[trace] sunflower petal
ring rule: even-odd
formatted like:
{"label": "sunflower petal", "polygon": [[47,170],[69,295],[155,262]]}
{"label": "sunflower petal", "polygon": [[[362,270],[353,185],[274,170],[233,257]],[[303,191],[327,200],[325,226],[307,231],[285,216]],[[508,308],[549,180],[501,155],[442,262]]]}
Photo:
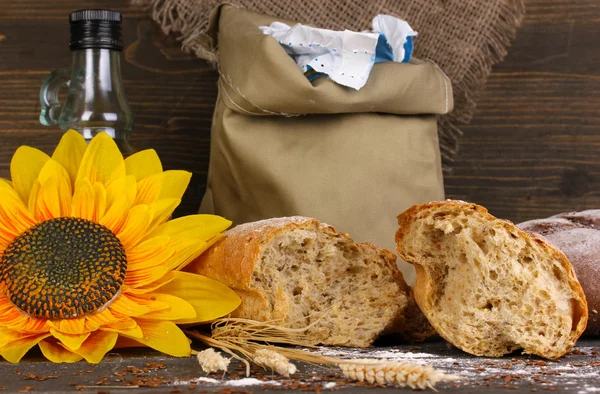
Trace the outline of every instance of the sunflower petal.
{"label": "sunflower petal", "polygon": [[[145,298],[152,303],[166,304],[168,307],[165,309],[156,309],[147,314],[142,316],[144,319],[161,320],[168,320],[172,321],[184,319],[194,319],[197,314],[193,306],[183,299],[169,294],[165,294],[153,293],[154,294],[142,295],[137,296],[140,298]],[[155,309],[151,306],[150,304],[150,309]]]}
{"label": "sunflower petal", "polygon": [[106,331],[115,332],[121,335],[125,335],[132,338],[142,338],[143,334],[142,330],[135,320],[128,317],[124,317],[118,322],[102,327],[101,330]]}
{"label": "sunflower petal", "polygon": [[120,314],[127,316],[138,316],[143,315],[149,312],[148,308],[137,303],[124,294],[122,294],[114,300],[108,307],[111,311]]}
{"label": "sunflower petal", "polygon": [[172,272],[175,279],[159,289],[160,293],[167,293],[185,300],[195,308],[197,316],[193,318],[175,320],[175,323],[180,324],[207,322],[226,315],[232,312],[240,305],[241,301],[238,295],[232,290],[223,284],[219,282],[200,275],[183,272]]}
{"label": "sunflower petal", "polygon": [[23,202],[26,203],[29,201],[29,195],[34,182],[45,164],[50,158],[48,155],[37,149],[26,146],[20,146],[13,156],[10,165],[10,169],[13,186]]}
{"label": "sunflower petal", "polygon": [[161,266],[152,267],[150,268],[132,271],[128,271],[125,280],[125,285],[133,287],[138,287],[145,286],[158,280],[168,273],[170,271],[169,267],[161,265]]}
{"label": "sunflower petal", "polygon": [[74,351],[80,348],[82,344],[90,335],[90,333],[82,334],[74,334],[76,335],[62,333],[54,329],[50,329],[50,332],[54,338],[58,339],[68,350]]}
{"label": "sunflower petal", "polygon": [[172,198],[181,199],[188,185],[191,178],[191,173],[179,170],[171,170],[151,175],[138,182],[138,187],[139,191],[136,200],[136,204],[149,204],[160,199],[167,198]]}
{"label": "sunflower petal", "polygon": [[36,223],[35,220],[28,210],[26,205],[12,187],[6,183],[0,181],[0,194],[3,198],[0,198],[0,232],[4,232],[5,236],[9,237],[11,241]]}
{"label": "sunflower petal", "polygon": [[106,308],[101,311],[85,316],[86,320],[91,322],[96,325],[100,327],[117,322],[120,320],[113,315],[109,309]]}
{"label": "sunflower petal", "polygon": [[100,331],[96,331],[90,335],[88,339],[82,344],[80,348],[74,352],[86,359],[88,363],[96,364],[100,362],[107,352],[114,348],[118,337],[118,334],[114,332]]}
{"label": "sunflower petal", "polygon": [[86,150],[87,146],[86,142],[83,136],[74,130],[70,129],[64,134],[52,155],[52,159],[61,164],[68,174],[71,184],[74,185],[81,162]]}
{"label": "sunflower petal", "polygon": [[113,139],[107,133],[103,132],[94,137],[87,148],[83,157],[77,174],[76,181],[87,177],[91,183],[100,182],[105,185],[126,175],[125,164],[122,155]]}
{"label": "sunflower petal", "polygon": [[93,187],[94,187],[94,203],[95,209],[93,221],[99,222],[101,218],[105,215],[107,207],[107,199],[106,190],[103,184],[96,182]]}
{"label": "sunflower petal", "polygon": [[128,285],[123,286],[123,292],[130,294],[144,294],[152,292],[168,283],[175,279],[171,272],[169,272],[159,279],[143,286],[136,287],[126,286]]}
{"label": "sunflower petal", "polygon": [[179,170],[171,170],[163,172],[164,176],[161,191],[159,198],[172,198],[181,199],[188,186],[191,179],[192,173],[187,171]]}
{"label": "sunflower petal", "polygon": [[45,357],[50,361],[56,363],[73,363],[79,361],[83,359],[83,357],[68,350],[62,346],[46,339],[39,342],[38,345],[42,352]]}
{"label": "sunflower petal", "polygon": [[148,205],[137,205],[130,209],[128,213],[125,221],[119,232],[116,234],[123,246],[125,250],[129,250],[138,244],[145,235],[152,220],[152,213],[151,213]]}
{"label": "sunflower petal", "polygon": [[163,263],[175,253],[174,249],[168,245],[171,237],[165,236],[159,236],[143,242],[130,249],[127,252],[128,270],[137,270],[157,266]]}
{"label": "sunflower petal", "polygon": [[24,335],[18,331],[9,329],[9,328],[4,327],[0,327],[0,349],[9,343],[17,340],[23,337]]}
{"label": "sunflower petal", "polygon": [[162,172],[163,170],[161,162],[154,148],[138,152],[130,156],[125,159],[126,175],[133,175],[137,182],[151,175]]}
{"label": "sunflower petal", "polygon": [[169,355],[177,357],[189,357],[191,353],[190,342],[178,326],[169,321],[152,321],[140,319],[136,319],[143,332],[143,338],[131,338],[136,341],[156,350]]}
{"label": "sunflower petal", "polygon": [[88,179],[82,179],[77,182],[75,186],[75,191],[72,200],[72,205],[71,216],[77,217],[89,220],[94,220],[95,206],[95,195],[94,188]]}
{"label": "sunflower petal", "polygon": [[85,333],[85,324],[86,316],[82,317],[74,318],[70,319],[50,320],[49,323],[50,327],[62,333],[67,334],[76,335]]}
{"label": "sunflower petal", "polygon": [[173,212],[181,202],[181,199],[173,198],[168,198],[164,199],[160,199],[148,205],[150,214],[152,215],[152,221],[149,226],[148,231],[150,231],[155,228],[167,221],[171,216]]}
{"label": "sunflower petal", "polygon": [[18,363],[21,359],[31,348],[37,344],[42,340],[50,336],[50,333],[45,333],[43,334],[36,334],[29,336],[23,337],[17,340],[11,342],[0,348],[0,355],[6,360],[11,363]]}
{"label": "sunflower petal", "polygon": [[99,223],[111,229],[114,233],[118,233],[121,227],[124,223],[128,213],[135,199],[137,186],[133,176],[127,176],[116,181],[107,187],[106,192],[106,202],[107,210],[106,212],[99,221]]}
{"label": "sunflower petal", "polygon": [[146,237],[146,239],[161,235],[193,237],[208,240],[225,230],[233,223],[225,218],[214,215],[198,214],[196,215],[191,215],[175,219],[164,223]]}

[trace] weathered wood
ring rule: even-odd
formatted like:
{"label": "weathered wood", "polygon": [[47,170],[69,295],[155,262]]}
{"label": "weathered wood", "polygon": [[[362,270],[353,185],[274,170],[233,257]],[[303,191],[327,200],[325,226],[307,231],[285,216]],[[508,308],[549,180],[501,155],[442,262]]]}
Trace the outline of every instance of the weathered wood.
{"label": "weathered wood", "polygon": [[[600,163],[597,159],[600,151],[600,4],[597,0],[529,0],[526,19],[506,60],[497,66],[478,102],[478,110],[471,125],[462,127],[465,133],[453,171],[445,180],[447,197],[465,199],[485,205],[496,215],[518,221],[570,210],[600,207]],[[49,70],[70,66],[67,16],[70,11],[85,7],[109,7],[125,12],[124,32],[126,47],[123,57],[123,71],[128,99],[135,115],[134,142],[141,148],[156,148],[167,168],[183,168],[194,172],[192,183],[177,214],[188,214],[196,211],[204,189],[208,163],[211,118],[216,96],[216,73],[209,64],[182,53],[175,37],[165,37],[149,19],[145,11],[120,0],[97,0],[48,2],[44,0],[0,0],[0,176],[8,177],[10,157],[19,144],[30,144],[50,152],[60,137],[59,129],[42,127],[39,123],[38,89]]]}

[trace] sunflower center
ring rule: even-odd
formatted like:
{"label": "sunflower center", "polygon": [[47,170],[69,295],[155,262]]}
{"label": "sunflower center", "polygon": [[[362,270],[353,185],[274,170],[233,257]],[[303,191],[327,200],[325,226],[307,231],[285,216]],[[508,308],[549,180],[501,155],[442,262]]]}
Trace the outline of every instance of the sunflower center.
{"label": "sunflower center", "polygon": [[85,219],[69,217],[64,217],[44,221],[32,227],[14,239],[4,252],[0,262],[0,288],[13,304],[31,316],[53,319],[72,318],[95,312],[108,303],[119,291],[124,281],[127,267],[126,253],[119,239],[105,226]]}

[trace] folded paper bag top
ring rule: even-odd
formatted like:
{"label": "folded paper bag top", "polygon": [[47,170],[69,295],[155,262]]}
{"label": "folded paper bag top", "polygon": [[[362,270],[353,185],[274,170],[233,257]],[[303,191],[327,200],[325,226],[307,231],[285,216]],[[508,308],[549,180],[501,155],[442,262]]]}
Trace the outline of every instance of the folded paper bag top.
{"label": "folded paper bag top", "polygon": [[218,61],[221,77],[219,82],[224,101],[231,110],[248,115],[285,115],[377,112],[404,115],[443,114],[450,112],[453,105],[451,82],[447,77],[434,63],[412,59],[410,63],[389,62],[375,64],[364,87],[357,91],[340,85],[326,78],[319,78],[311,83],[296,63],[273,37],[264,34],[259,28],[277,21],[290,25],[294,23],[230,6],[221,6],[213,19],[209,30],[214,48],[218,47]]}

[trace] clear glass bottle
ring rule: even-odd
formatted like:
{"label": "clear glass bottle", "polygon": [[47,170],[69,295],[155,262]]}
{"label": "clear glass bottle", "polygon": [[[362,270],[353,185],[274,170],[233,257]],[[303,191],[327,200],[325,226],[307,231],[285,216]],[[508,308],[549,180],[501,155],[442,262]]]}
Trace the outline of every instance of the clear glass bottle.
{"label": "clear glass bottle", "polygon": [[[99,132],[107,132],[115,141],[124,155],[129,155],[136,151],[130,142],[130,135],[133,125],[133,115],[128,104],[123,85],[120,62],[123,45],[121,38],[121,24],[122,18],[119,12],[108,10],[79,10],[70,14],[72,65],[71,69],[56,70],[47,77],[40,91],[40,99],[41,107],[40,122],[47,126],[58,125],[64,131],[74,129],[81,133],[88,142]],[[59,99],[59,91],[66,86],[68,87],[66,99],[63,105]]]}

